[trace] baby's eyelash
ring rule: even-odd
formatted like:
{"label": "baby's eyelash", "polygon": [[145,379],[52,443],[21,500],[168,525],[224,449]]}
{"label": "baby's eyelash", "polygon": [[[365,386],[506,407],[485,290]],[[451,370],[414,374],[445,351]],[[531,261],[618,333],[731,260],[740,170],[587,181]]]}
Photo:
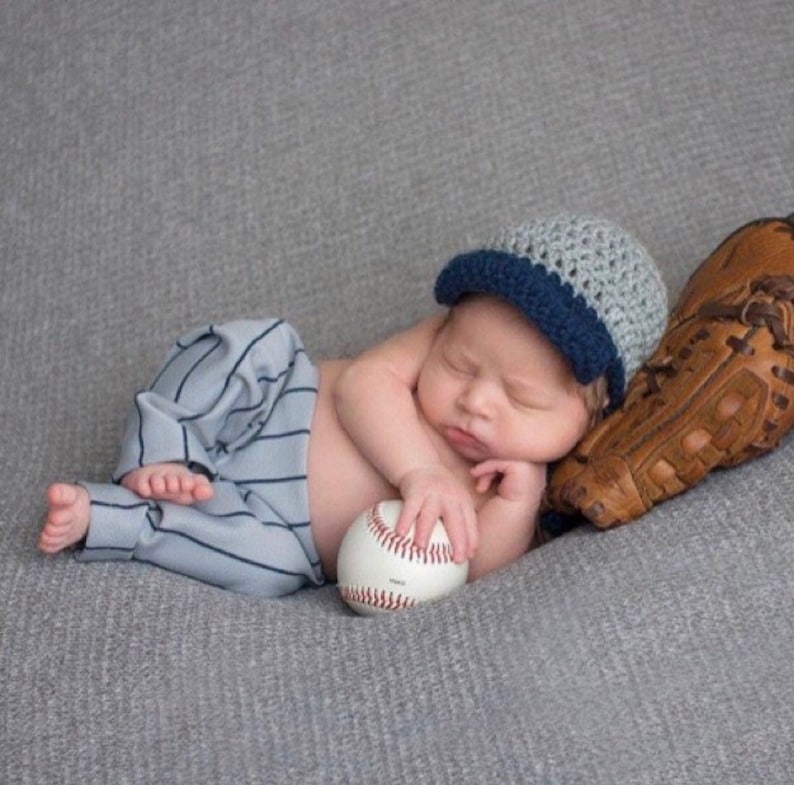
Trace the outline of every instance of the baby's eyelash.
{"label": "baby's eyelash", "polygon": [[524,409],[531,409],[536,408],[530,401],[521,398],[515,395],[508,393],[508,398],[513,405],[519,408]]}
{"label": "baby's eyelash", "polygon": [[450,370],[454,373],[463,376],[471,376],[472,372],[454,363],[448,362],[447,364]]}
{"label": "baby's eyelash", "polygon": [[517,407],[523,409],[537,411],[545,411],[551,407],[547,404],[539,400],[518,394],[513,394],[507,392],[508,399]]}
{"label": "baby's eyelash", "polygon": [[465,367],[464,364],[458,361],[450,358],[446,353],[442,355],[444,361],[449,368],[454,371],[461,374],[467,374],[471,371]]}

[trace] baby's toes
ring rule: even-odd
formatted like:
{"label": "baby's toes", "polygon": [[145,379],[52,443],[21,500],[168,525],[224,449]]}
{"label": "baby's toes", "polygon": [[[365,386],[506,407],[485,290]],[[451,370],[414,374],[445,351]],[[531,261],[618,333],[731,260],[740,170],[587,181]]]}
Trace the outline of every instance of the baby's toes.
{"label": "baby's toes", "polygon": [[54,483],[48,488],[47,495],[48,503],[51,508],[61,508],[73,504],[76,498],[76,493],[73,487],[65,483]]}
{"label": "baby's toes", "polygon": [[61,549],[61,545],[63,538],[52,533],[52,532],[45,528],[41,533],[38,540],[38,548],[45,553],[54,553]]}
{"label": "baby's toes", "polygon": [[67,527],[72,519],[72,513],[67,509],[58,508],[50,511],[46,519],[45,530],[53,534],[54,534]]}
{"label": "baby's toes", "polygon": [[214,491],[211,485],[207,479],[202,477],[198,478],[193,489],[192,494],[195,499],[199,501],[205,501],[211,499],[214,495]]}
{"label": "baby's toes", "polygon": [[39,545],[40,549],[46,552],[55,552],[59,550],[64,546],[69,529],[74,518],[68,510],[56,510],[49,513],[39,537]]}
{"label": "baby's toes", "polygon": [[178,475],[166,475],[164,479],[165,487],[166,490],[169,495],[178,496],[185,492],[184,481],[185,478]]}
{"label": "baby's toes", "polygon": [[153,473],[148,479],[148,486],[152,495],[157,496],[163,496],[167,491],[167,485],[165,476],[160,473]]}

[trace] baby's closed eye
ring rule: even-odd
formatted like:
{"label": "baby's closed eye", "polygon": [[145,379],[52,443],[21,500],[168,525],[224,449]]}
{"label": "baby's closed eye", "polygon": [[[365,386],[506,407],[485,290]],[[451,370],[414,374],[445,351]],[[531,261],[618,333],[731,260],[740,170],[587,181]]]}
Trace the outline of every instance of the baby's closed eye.
{"label": "baby's closed eye", "polygon": [[512,404],[523,409],[544,411],[552,408],[553,402],[547,394],[533,386],[522,381],[506,380],[504,384],[505,393]]}

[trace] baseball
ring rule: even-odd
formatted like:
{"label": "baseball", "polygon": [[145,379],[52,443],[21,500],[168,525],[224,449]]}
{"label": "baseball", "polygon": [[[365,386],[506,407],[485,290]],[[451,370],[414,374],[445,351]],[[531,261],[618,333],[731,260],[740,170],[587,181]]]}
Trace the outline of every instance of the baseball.
{"label": "baseball", "polygon": [[427,548],[421,550],[412,541],[413,528],[405,537],[398,536],[394,531],[402,506],[401,500],[386,500],[378,503],[360,515],[346,533],[339,550],[337,570],[338,588],[344,601],[358,614],[371,615],[407,608],[448,595],[465,584],[468,573],[468,562],[458,564],[453,561],[453,550],[440,519],[436,524]]}

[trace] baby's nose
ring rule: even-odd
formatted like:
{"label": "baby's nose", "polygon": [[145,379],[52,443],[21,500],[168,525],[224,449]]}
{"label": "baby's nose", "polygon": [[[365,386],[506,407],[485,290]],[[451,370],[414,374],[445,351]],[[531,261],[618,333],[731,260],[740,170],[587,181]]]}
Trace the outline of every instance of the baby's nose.
{"label": "baby's nose", "polygon": [[488,416],[492,407],[492,397],[485,382],[474,381],[467,385],[460,397],[459,402],[460,406],[468,413],[480,416]]}

